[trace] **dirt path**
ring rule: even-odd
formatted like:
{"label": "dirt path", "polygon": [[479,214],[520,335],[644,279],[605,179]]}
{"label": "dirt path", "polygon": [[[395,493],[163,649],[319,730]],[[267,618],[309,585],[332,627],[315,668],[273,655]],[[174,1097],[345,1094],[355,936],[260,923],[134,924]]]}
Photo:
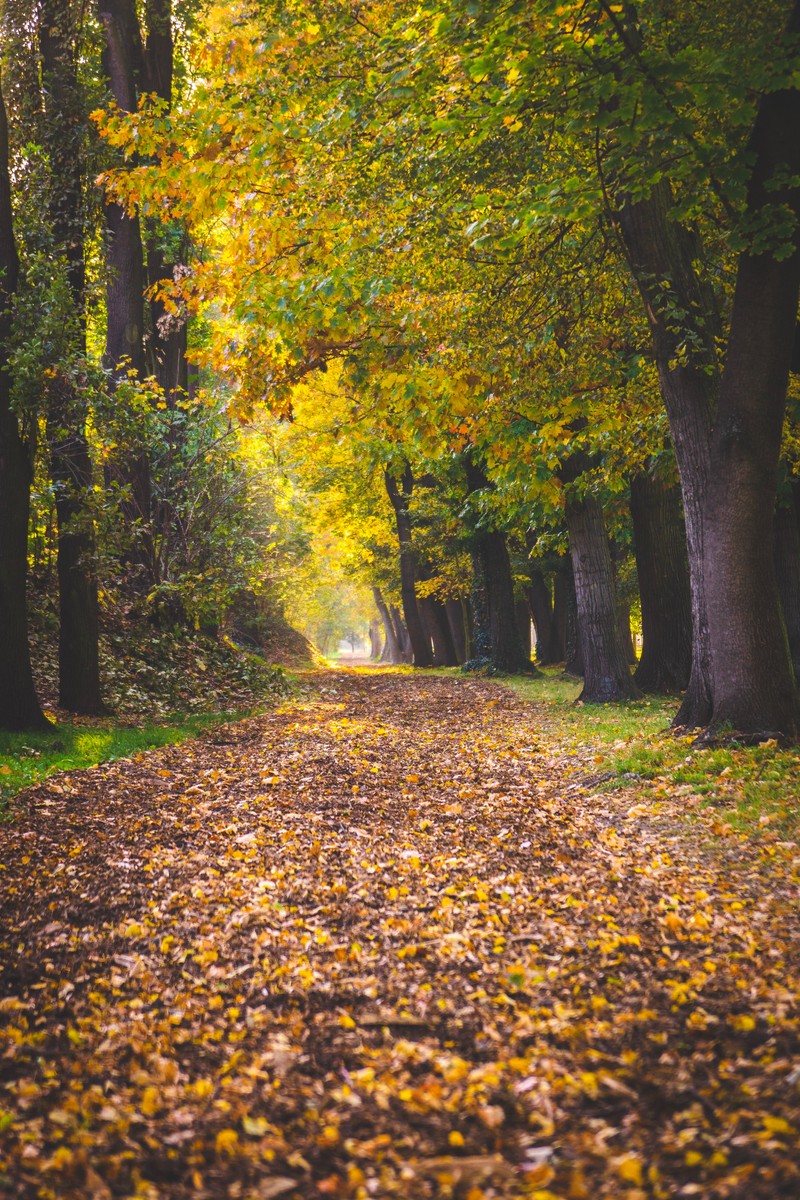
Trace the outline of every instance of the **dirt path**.
{"label": "dirt path", "polygon": [[649,819],[623,798],[587,795],[539,742],[535,711],[493,683],[361,671],[317,674],[300,701],[186,745],[54,780],[30,793],[18,818],[0,828],[0,1150],[0,1196],[106,1200],[110,1197],[422,1197],[655,1198],[676,1196],[778,1198],[800,1195],[798,989],[800,955],[788,886],[743,852],[716,855]]}

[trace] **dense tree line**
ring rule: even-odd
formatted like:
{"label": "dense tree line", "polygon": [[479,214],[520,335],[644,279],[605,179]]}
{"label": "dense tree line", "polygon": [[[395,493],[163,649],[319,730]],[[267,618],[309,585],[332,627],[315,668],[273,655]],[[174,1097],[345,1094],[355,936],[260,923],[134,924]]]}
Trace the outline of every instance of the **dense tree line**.
{"label": "dense tree line", "polygon": [[[86,29],[72,30],[70,8],[38,8],[38,68],[12,81],[17,154],[3,191],[4,285],[9,302],[18,286],[12,221],[35,227],[20,200],[12,213],[9,185],[38,170],[52,260],[62,263],[73,348],[44,366],[38,399],[13,400],[19,331],[0,330],[9,362],[0,504],[10,549],[3,603],[24,656],[24,531],[34,430],[45,424],[58,513],[64,702],[98,707],[95,660],[73,648],[93,644],[97,513],[80,517],[99,470],[90,460],[100,412],[132,414],[102,463],[103,487],[118,496],[118,537],[127,571],[157,593],[171,585],[160,554],[178,519],[175,499],[163,490],[164,464],[186,453],[199,417],[193,408],[166,436],[156,417],[179,412],[190,392],[186,329],[203,329],[196,356],[214,385],[219,413],[267,423],[304,496],[307,536],[346,558],[346,574],[373,590],[385,656],[423,666],[474,661],[512,672],[531,668],[531,621],[539,664],[562,663],[583,677],[585,701],[623,700],[645,690],[684,692],[677,724],[754,736],[797,734],[800,649],[800,529],[797,511],[797,398],[791,381],[800,279],[799,6],[772,0],[743,15],[737,3],[511,4],[322,1],[306,7],[265,1],[174,13],[163,0],[139,11],[127,0],[102,0]],[[106,315],[100,375],[84,370],[97,351],[99,309]],[[632,662],[631,605],[642,630],[639,663]],[[28,339],[42,315],[6,302],[6,312],[28,313]],[[29,162],[27,121],[45,161]],[[31,687],[24,712],[4,720],[38,719]],[[7,19],[23,39],[32,22]],[[24,660],[4,668],[20,679]],[[79,128],[79,152],[65,149]]]}

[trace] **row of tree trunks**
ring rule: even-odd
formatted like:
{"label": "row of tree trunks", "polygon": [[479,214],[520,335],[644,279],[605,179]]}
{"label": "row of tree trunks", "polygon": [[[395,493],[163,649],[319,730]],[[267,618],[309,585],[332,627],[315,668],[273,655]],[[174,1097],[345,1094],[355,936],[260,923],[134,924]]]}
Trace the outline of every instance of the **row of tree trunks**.
{"label": "row of tree trunks", "polygon": [[377,586],[372,586],[372,592],[374,601],[380,617],[384,633],[384,645],[382,655],[382,660],[395,664],[402,663],[402,655],[395,628],[387,605],[380,590]]}
{"label": "row of tree trunks", "polygon": [[630,699],[639,694],[631,674],[627,653],[621,637],[613,568],[601,505],[594,495],[588,493],[581,496],[569,493],[565,509],[577,602],[577,613],[583,659],[584,687],[580,697],[584,702],[601,703]]}
{"label": "row of tree trunks", "polygon": [[430,640],[422,619],[416,593],[416,566],[412,538],[410,504],[413,492],[414,481],[410,466],[406,464],[399,480],[387,469],[385,473],[385,487],[394,511],[399,545],[401,596],[404,620],[412,648],[414,667],[428,667],[433,665],[433,657]]}
{"label": "row of tree trunks", "polygon": [[0,625],[0,725],[7,729],[47,728],[48,724],[41,710],[33,683],[28,637],[26,589],[28,554],[28,527],[32,465],[31,431],[24,436],[11,405],[11,385],[8,370],[8,348],[11,326],[10,307],[17,289],[19,265],[13,225],[9,168],[8,127],[0,80]]}
{"label": "row of tree trunks", "polygon": [[[472,608],[474,620],[474,653],[476,660],[488,660],[494,668],[507,673],[535,673],[528,652],[526,656],[520,637],[513,579],[505,532],[479,524],[472,530],[471,549],[474,581],[473,585]],[[490,488],[491,484],[482,465],[470,453],[465,460],[467,488],[470,493]]]}
{"label": "row of tree trunks", "polygon": [[457,666],[459,662],[445,606],[430,596],[419,599],[419,604],[422,621],[433,649],[433,666]]}

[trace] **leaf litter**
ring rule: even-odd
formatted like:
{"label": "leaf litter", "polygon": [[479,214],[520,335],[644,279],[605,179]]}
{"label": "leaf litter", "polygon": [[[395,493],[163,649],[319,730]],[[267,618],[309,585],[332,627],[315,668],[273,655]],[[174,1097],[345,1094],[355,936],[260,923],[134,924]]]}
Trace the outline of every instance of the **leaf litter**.
{"label": "leaf litter", "polygon": [[21,796],[15,819],[0,827],[0,1149],[0,1194],[44,1200],[219,1197],[266,1200],[272,1197],[552,1198],[739,1197],[756,1200],[800,1194],[797,858],[766,862],[743,838],[716,845],[627,793],[593,794],[558,753],[536,710],[491,681],[364,671],[312,674],[300,695],[276,711],[212,731],[194,742],[54,778]]}

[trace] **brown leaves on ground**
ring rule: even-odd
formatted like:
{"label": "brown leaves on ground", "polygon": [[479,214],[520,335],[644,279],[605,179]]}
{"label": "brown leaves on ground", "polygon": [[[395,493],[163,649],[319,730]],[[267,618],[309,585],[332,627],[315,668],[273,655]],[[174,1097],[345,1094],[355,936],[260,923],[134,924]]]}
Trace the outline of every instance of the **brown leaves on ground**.
{"label": "brown leaves on ground", "polygon": [[797,884],[740,843],[716,856],[620,799],[592,796],[562,775],[537,735],[535,710],[489,682],[378,673],[317,674],[303,698],[278,711],[215,732],[194,743],[58,778],[28,794],[17,818],[0,829],[2,1032],[0,1046],[0,1193],[40,1198],[188,1197],[535,1197],[539,1200],[689,1196],[771,1198],[800,1194],[797,939],[790,906]]}

